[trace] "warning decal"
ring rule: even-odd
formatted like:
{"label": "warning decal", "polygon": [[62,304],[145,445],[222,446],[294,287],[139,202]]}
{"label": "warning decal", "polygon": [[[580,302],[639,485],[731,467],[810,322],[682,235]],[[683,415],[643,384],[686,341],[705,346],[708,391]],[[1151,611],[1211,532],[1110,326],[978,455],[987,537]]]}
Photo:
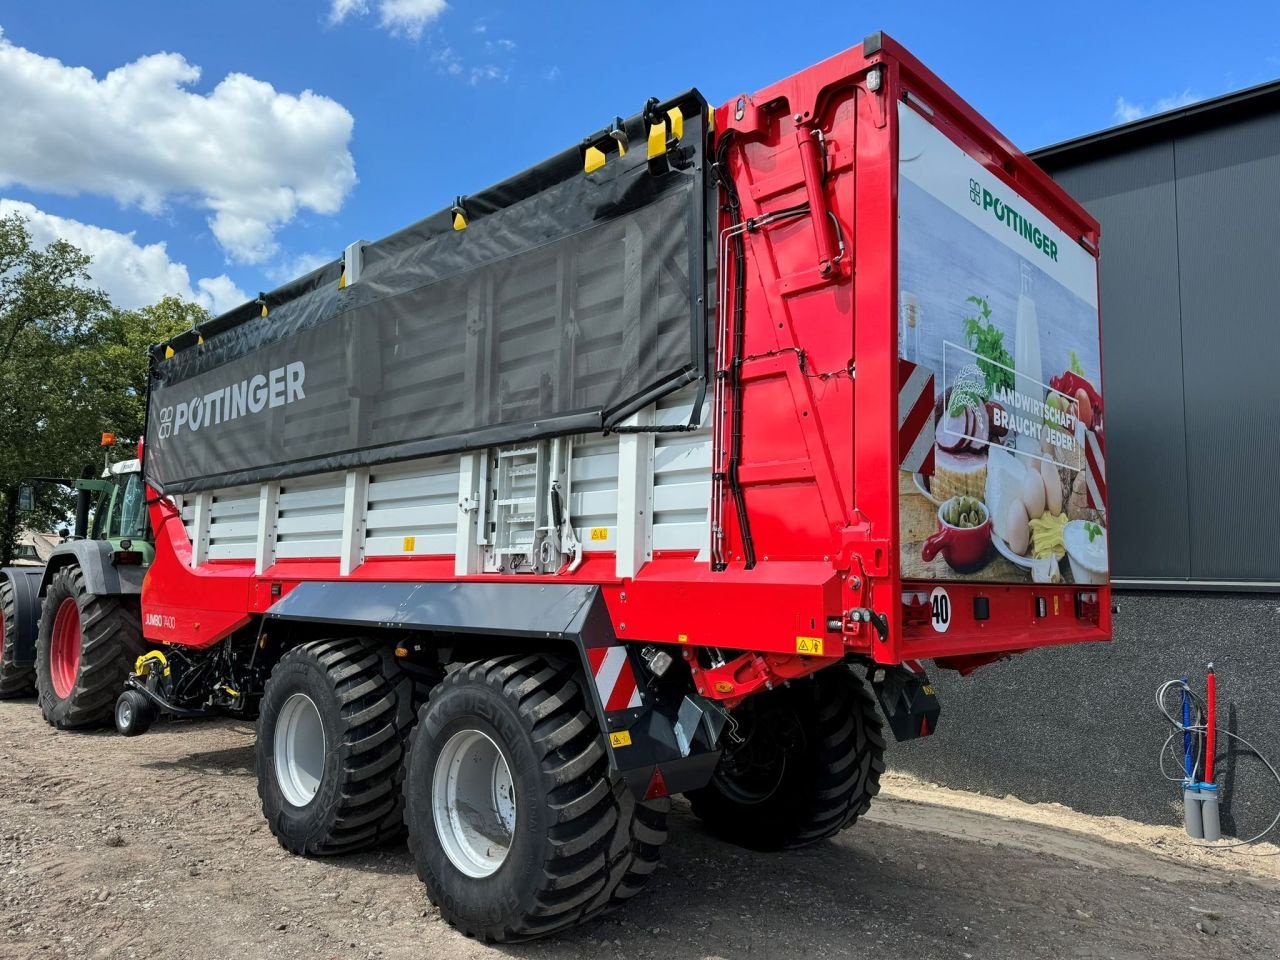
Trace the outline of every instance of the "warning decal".
{"label": "warning decal", "polygon": [[796,636],[796,654],[812,656],[823,656],[823,638],[818,637]]}

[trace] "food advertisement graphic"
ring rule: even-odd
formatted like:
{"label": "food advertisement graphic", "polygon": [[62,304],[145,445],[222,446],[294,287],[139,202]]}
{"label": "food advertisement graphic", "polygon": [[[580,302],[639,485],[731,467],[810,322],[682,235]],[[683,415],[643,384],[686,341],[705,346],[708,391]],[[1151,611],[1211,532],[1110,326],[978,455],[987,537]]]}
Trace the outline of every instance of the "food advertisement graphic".
{"label": "food advertisement graphic", "polygon": [[898,104],[901,127],[899,170],[899,405],[901,572],[904,579],[1105,584],[1108,566],[1105,466],[1105,413],[1101,388],[1096,259],[1020,195],[979,164],[907,104]]}

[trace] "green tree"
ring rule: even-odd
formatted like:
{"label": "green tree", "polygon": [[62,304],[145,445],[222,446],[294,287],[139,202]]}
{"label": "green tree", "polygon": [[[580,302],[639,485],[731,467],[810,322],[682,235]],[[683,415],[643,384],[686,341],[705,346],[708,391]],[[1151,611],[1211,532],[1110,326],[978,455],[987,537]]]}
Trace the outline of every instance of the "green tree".
{"label": "green tree", "polygon": [[[131,311],[114,308],[105,294],[93,286],[89,275],[90,257],[61,239],[41,248],[33,243],[24,220],[16,215],[0,219],[0,565],[10,561],[20,521],[17,510],[17,488],[28,476],[75,477],[85,463],[101,463],[100,437],[104,431],[135,440],[143,430],[149,346],[207,318],[203,308],[170,297],[153,306]],[[44,526],[66,515],[72,502],[66,491],[50,484],[37,485],[37,512],[26,522]]]}

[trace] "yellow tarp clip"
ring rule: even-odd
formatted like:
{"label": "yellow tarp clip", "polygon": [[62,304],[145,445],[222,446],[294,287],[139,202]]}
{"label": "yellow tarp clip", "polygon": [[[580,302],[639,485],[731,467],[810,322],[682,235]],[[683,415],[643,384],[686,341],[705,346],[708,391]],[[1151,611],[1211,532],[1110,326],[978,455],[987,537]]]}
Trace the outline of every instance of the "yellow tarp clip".
{"label": "yellow tarp clip", "polygon": [[606,165],[607,159],[606,155],[599,147],[593,146],[588,146],[584,152],[584,173],[590,174],[602,168]]}
{"label": "yellow tarp clip", "polygon": [[667,114],[670,121],[671,135],[674,140],[678,141],[683,138],[683,133],[684,117],[681,108],[677,106],[669,109]]}
{"label": "yellow tarp clip", "polygon": [[466,229],[468,225],[468,220],[465,208],[465,197],[457,196],[450,212],[453,214],[452,226],[455,231],[461,231]]}
{"label": "yellow tarp clip", "polygon": [[651,160],[665,155],[667,150],[667,122],[664,120],[660,122],[651,124],[649,128],[647,143],[647,157]]}

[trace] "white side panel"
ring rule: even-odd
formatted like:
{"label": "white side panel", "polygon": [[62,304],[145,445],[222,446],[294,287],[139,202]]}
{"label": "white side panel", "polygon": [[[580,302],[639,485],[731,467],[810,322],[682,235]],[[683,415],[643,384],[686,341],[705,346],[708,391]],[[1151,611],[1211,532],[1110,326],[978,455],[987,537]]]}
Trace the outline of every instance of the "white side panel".
{"label": "white side panel", "polygon": [[454,454],[373,468],[368,486],[367,503],[365,556],[424,555],[451,555],[455,554],[459,512],[459,456]]}
{"label": "white side panel", "polygon": [[278,509],[280,489],[279,483],[270,482],[260,485],[258,501],[258,519],[259,525],[258,536],[255,547],[255,571],[259,576],[275,563],[276,555]]}
{"label": "white side panel", "polygon": [[369,470],[365,468],[348,470],[345,476],[342,527],[342,538],[339,557],[340,565],[339,574],[346,577],[364,558],[364,548],[365,526],[368,509]]}
{"label": "white side panel", "polygon": [[255,557],[258,528],[259,493],[257,486],[245,486],[216,491],[212,495],[209,513],[207,559],[248,559]]}
{"label": "white side panel", "polygon": [[345,485],[345,473],[332,473],[286,481],[281,484],[278,506],[276,555],[278,559],[297,558],[335,558],[339,556],[342,540],[342,527]]}
{"label": "white side panel", "polygon": [[[709,539],[708,516],[711,493],[711,451],[710,396],[709,392],[703,406],[700,431],[688,433],[655,433],[653,496],[653,550],[699,550],[699,559],[709,559]],[[659,401],[656,420],[660,424],[687,423],[690,407],[696,395],[693,387]]]}
{"label": "white side panel", "polygon": [[594,435],[573,438],[569,474],[569,513],[577,538],[582,542],[585,552],[615,551],[617,545],[618,491],[619,457],[618,453],[619,437],[615,435],[604,436]]}
{"label": "white side panel", "polygon": [[213,496],[212,492],[196,493],[192,521],[192,547],[191,566],[196,567],[208,560],[210,513]]}
{"label": "white side panel", "polygon": [[[652,524],[654,457],[654,436],[650,433],[621,433],[618,439],[619,480],[617,505],[616,575],[623,578],[634,577],[639,568],[652,557]],[[649,427],[654,421],[655,409],[651,406],[636,413],[624,423],[629,427]]]}
{"label": "white side panel", "polygon": [[[456,573],[479,572],[479,542],[486,534],[473,523],[477,512],[460,509],[459,503],[488,496],[484,486],[485,465],[493,450],[482,453],[433,457],[361,471],[343,472],[186,496],[178,504],[197,564],[211,559],[252,559],[260,573],[282,558],[339,558],[347,571],[368,557],[418,555],[454,556]],[[706,400],[699,432],[574,437],[567,479],[569,515],[586,552],[625,552],[631,559],[617,568],[624,575],[632,575],[655,550],[695,550],[706,560],[709,550],[708,510],[711,496],[710,401]],[[637,415],[660,425],[686,423],[696,392],[690,387]],[[628,517],[628,531],[620,531],[620,502]],[[620,485],[620,467],[626,468]]]}
{"label": "white side panel", "polygon": [[176,495],[172,498],[180,512],[185,533],[188,541],[194,543],[195,537],[195,531],[194,520],[196,495],[192,494]]}

